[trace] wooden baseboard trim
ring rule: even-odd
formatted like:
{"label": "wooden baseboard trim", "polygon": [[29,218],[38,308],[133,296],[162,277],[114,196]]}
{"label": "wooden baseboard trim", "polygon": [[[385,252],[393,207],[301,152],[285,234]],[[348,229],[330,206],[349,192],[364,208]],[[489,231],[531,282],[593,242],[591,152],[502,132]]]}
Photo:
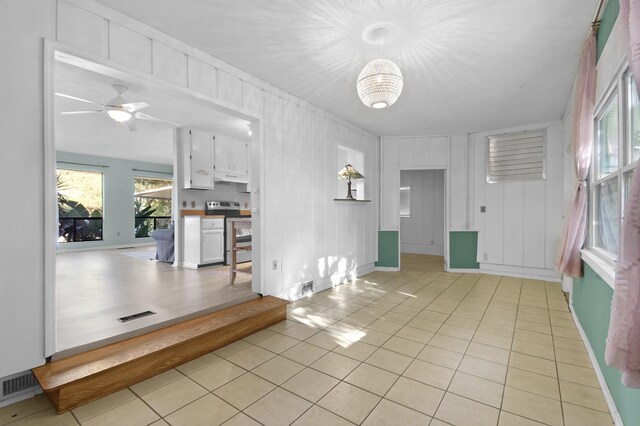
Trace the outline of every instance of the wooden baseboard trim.
{"label": "wooden baseboard trim", "polygon": [[33,369],[33,373],[59,414],[127,387],[182,364],[286,319],[286,307],[288,301],[268,296],[246,302],[190,320],[66,358],[54,361]]}

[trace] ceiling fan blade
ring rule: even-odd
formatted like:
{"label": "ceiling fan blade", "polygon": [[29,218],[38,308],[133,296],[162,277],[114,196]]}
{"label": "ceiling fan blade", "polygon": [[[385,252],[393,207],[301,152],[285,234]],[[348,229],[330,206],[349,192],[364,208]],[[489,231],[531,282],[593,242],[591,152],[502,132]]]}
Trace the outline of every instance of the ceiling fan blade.
{"label": "ceiling fan blade", "polygon": [[60,114],[66,115],[81,114],[99,113],[103,113],[106,111],[102,110],[88,110],[84,111],[77,111],[61,112]]}
{"label": "ceiling fan blade", "polygon": [[167,124],[177,127],[183,127],[179,124],[175,123],[162,119],[143,113],[139,112],[138,111],[135,115],[136,118],[149,121]]}
{"label": "ceiling fan blade", "polygon": [[120,122],[130,130],[128,131],[136,131],[137,129],[136,125],[136,121],[134,117],[132,116],[130,119],[122,122]]}
{"label": "ceiling fan blade", "polygon": [[83,102],[101,106],[101,107],[105,107],[105,105],[99,103],[84,99],[68,95],[60,93],[55,93],[56,96],[62,97]]}
{"label": "ceiling fan blade", "polygon": [[144,102],[138,102],[134,103],[127,103],[120,105],[123,107],[127,110],[132,113],[134,112],[150,106],[148,103]]}

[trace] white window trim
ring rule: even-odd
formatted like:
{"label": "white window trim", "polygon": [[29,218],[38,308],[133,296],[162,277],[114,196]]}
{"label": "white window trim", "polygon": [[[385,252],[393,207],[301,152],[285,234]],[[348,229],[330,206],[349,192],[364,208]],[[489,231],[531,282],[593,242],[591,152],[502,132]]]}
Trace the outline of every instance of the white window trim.
{"label": "white window trim", "polygon": [[581,259],[594,270],[613,290],[615,284],[615,261],[610,258],[603,250],[597,248],[581,249]]}

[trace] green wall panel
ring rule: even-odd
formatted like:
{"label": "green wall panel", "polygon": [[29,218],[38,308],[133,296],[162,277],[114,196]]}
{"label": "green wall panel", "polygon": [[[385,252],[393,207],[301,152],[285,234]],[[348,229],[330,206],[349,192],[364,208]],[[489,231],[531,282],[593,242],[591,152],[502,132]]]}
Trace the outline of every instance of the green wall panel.
{"label": "green wall panel", "polygon": [[450,250],[449,260],[451,268],[466,269],[479,269],[480,265],[477,261],[477,249],[478,231],[450,231],[449,251]]}
{"label": "green wall panel", "polygon": [[399,235],[398,231],[378,231],[378,260],[374,265],[378,267],[399,267]]}
{"label": "green wall panel", "polygon": [[619,13],[620,6],[619,5],[619,0],[609,0],[601,17],[601,21],[597,36],[597,58],[599,59],[610,35]]}
{"label": "green wall panel", "polygon": [[621,382],[621,372],[611,367],[607,366],[604,360],[605,344],[608,331],[613,290],[593,269],[583,262],[584,278],[575,279],[573,285],[573,308],[579,320],[592,347],[621,417],[625,425],[640,425],[640,390],[626,388]]}

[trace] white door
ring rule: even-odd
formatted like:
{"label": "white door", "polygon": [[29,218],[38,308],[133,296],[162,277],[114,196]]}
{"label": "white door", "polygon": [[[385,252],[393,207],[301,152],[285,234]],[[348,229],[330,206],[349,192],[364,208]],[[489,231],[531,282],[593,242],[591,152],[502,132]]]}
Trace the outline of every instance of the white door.
{"label": "white door", "polygon": [[201,264],[205,264],[222,262],[224,259],[224,233],[223,229],[216,229],[214,230],[203,230],[201,240]]}
{"label": "white door", "polygon": [[213,141],[212,134],[198,129],[190,129],[190,137],[191,185],[192,188],[208,189],[213,189],[212,150],[212,143]]}

